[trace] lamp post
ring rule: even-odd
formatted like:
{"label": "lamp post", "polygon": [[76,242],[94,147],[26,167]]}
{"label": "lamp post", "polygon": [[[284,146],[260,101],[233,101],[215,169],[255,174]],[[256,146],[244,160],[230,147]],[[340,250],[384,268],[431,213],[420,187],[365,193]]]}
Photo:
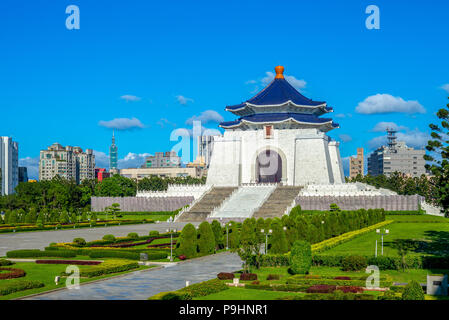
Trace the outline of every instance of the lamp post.
{"label": "lamp post", "polygon": [[[389,234],[389,229],[385,229],[381,230],[382,229],[376,229],[376,233],[381,235],[381,255],[383,255],[383,237]],[[377,238],[376,240],[375,257],[377,257]]]}
{"label": "lamp post", "polygon": [[173,243],[172,238],[173,232],[176,232],[176,229],[171,228],[170,225],[173,221],[173,219],[171,216],[167,221],[169,224],[169,229],[167,229],[167,232],[170,232],[170,262],[173,262]]}
{"label": "lamp post", "polygon": [[[226,230],[226,250],[230,249],[229,248],[229,242],[228,229],[228,225],[227,223],[225,224]],[[220,221],[220,223],[223,227],[223,218],[221,217],[219,219]],[[229,223],[229,226],[231,226],[231,223]]]}
{"label": "lamp post", "polygon": [[272,230],[270,228],[266,233],[264,229],[261,229],[261,233],[265,235],[266,239],[265,244],[265,254],[267,254],[267,249],[268,235],[271,235],[272,234]]}

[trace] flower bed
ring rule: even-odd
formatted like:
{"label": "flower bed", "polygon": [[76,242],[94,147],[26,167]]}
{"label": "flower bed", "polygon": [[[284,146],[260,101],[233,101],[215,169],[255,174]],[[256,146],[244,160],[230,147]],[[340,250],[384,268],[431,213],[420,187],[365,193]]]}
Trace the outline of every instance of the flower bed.
{"label": "flower bed", "polygon": [[97,265],[103,262],[99,261],[95,261],[79,260],[36,260],[35,263],[38,264],[60,264],[79,265]]}
{"label": "flower bed", "polygon": [[8,271],[6,272],[0,272],[0,279],[10,279],[23,277],[27,274],[26,273],[24,270],[16,268],[14,268],[0,267],[0,271]]}

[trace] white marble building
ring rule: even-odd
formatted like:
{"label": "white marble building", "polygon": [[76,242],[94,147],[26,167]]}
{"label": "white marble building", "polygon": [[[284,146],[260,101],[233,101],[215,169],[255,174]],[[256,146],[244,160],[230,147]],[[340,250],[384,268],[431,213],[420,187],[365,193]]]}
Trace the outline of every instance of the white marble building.
{"label": "white marble building", "polygon": [[344,184],[344,177],[339,150],[339,143],[330,139],[325,133],[339,126],[330,119],[319,116],[333,111],[325,102],[313,101],[303,96],[287,82],[283,76],[283,67],[279,66],[276,69],[276,77],[268,86],[251,99],[241,104],[225,108],[239,117],[236,121],[222,122],[219,126],[225,129],[224,135],[214,137],[214,148],[208,173],[207,184],[217,186],[237,186],[250,183],[281,183],[285,185],[298,186],[313,184]]}

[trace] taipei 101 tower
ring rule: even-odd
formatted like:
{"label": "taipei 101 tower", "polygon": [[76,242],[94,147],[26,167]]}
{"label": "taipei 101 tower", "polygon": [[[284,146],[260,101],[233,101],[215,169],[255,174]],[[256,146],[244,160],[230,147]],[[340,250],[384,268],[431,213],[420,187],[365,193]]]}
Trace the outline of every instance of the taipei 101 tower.
{"label": "taipei 101 tower", "polygon": [[112,143],[109,149],[109,170],[117,170],[117,159],[118,149],[116,145],[115,146],[115,141],[114,130],[113,132],[112,139]]}

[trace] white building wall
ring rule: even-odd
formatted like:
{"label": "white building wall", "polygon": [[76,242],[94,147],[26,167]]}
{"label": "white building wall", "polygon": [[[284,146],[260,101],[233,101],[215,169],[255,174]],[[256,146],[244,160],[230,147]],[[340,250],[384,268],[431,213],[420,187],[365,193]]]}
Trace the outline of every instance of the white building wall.
{"label": "white building wall", "polygon": [[18,146],[17,142],[12,141],[11,137],[0,137],[0,160],[1,182],[1,195],[6,195],[13,194],[18,183]]}
{"label": "white building wall", "polygon": [[241,149],[241,141],[239,137],[233,134],[233,132],[226,132],[224,136],[214,136],[214,150],[212,154],[210,166],[208,172],[206,184],[218,186],[237,186],[241,183],[240,179]]}
{"label": "white building wall", "polygon": [[339,142],[334,141],[330,141],[329,144],[329,148],[330,158],[332,169],[334,180],[334,184],[340,184],[345,182],[343,168],[340,154],[339,149]]}

